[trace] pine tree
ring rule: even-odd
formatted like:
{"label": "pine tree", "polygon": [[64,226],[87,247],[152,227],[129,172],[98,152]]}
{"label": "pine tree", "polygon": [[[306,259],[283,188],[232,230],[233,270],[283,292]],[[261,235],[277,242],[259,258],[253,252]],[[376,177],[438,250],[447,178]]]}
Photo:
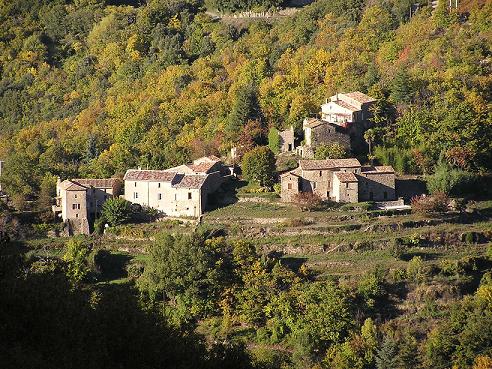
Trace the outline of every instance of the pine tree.
{"label": "pine tree", "polygon": [[398,349],[397,342],[393,338],[389,336],[385,336],[382,343],[381,347],[378,351],[376,357],[376,365],[377,369],[393,369],[397,368],[399,363],[398,354]]}

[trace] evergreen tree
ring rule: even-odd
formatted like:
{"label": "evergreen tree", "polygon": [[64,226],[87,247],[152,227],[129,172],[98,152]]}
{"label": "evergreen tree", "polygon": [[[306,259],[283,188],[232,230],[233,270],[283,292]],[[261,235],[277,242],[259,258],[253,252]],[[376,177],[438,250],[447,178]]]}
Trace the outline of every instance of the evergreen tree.
{"label": "evergreen tree", "polygon": [[262,119],[257,95],[257,87],[252,84],[247,84],[238,90],[233,105],[231,112],[228,119],[228,130],[232,137],[237,137],[243,126],[250,120]]}
{"label": "evergreen tree", "polygon": [[396,102],[405,103],[409,103],[412,99],[413,90],[411,78],[408,73],[404,68],[400,68],[396,73],[393,79],[391,86],[391,95],[392,99]]}
{"label": "evergreen tree", "polygon": [[397,342],[390,336],[386,335],[383,340],[382,344],[376,355],[376,365],[377,369],[394,369],[398,367],[399,363]]}

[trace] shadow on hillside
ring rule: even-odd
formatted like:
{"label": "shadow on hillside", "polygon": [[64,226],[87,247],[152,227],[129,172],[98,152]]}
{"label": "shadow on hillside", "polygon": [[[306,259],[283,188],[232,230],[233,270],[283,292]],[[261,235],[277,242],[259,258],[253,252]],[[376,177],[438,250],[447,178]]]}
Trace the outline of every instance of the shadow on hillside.
{"label": "shadow on hillside", "polygon": [[243,187],[247,186],[247,182],[235,179],[232,179],[224,183],[223,183],[219,190],[213,193],[209,194],[208,198],[207,207],[207,211],[211,211],[227,206],[237,203],[239,200],[238,195],[238,191]]}
{"label": "shadow on hillside", "polygon": [[106,282],[119,279],[125,278],[128,276],[127,272],[126,267],[131,258],[130,256],[125,254],[119,253],[112,253],[107,250],[99,250],[94,257],[94,263],[96,271],[96,275],[93,277],[99,282]]}
{"label": "shadow on hillside", "polygon": [[414,257],[420,257],[424,260],[427,261],[436,260],[439,256],[439,254],[430,252],[424,252],[416,251],[414,252],[413,251],[402,254],[400,258],[405,261],[409,261]]}

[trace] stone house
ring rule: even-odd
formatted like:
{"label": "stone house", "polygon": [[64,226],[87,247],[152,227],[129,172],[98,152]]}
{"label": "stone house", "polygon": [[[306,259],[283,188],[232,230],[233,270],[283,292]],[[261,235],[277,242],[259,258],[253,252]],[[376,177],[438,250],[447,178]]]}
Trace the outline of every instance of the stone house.
{"label": "stone house", "polygon": [[314,158],[316,148],[322,145],[332,144],[337,143],[346,148],[349,152],[351,148],[351,139],[346,129],[333,123],[329,123],[316,118],[307,118],[303,121],[304,139],[304,145],[297,147],[297,153],[304,158]]}
{"label": "stone house", "polygon": [[281,175],[281,195],[282,201],[291,202],[295,200],[296,195],[302,192],[313,192],[323,200],[329,200],[337,202],[355,202],[371,200],[377,201],[386,200],[393,200],[395,196],[395,174],[392,167],[363,167],[356,158],[344,159],[308,160],[300,160],[298,168],[294,170]]}
{"label": "stone house", "polygon": [[125,186],[124,197],[127,201],[155,209],[165,215],[172,216],[200,217],[206,209],[208,201],[208,195],[218,190],[225,178],[229,177],[231,173],[229,168],[223,165],[219,158],[213,157],[206,157],[195,160],[192,164],[182,165],[164,170],[128,170],[124,177]]}
{"label": "stone house", "polygon": [[100,213],[104,202],[108,199],[118,195],[121,187],[121,182],[117,179],[73,179],[62,181],[58,179],[56,190],[56,203],[52,208],[54,213],[62,218],[62,220],[68,224],[69,234],[89,234],[89,222],[95,219]]}
{"label": "stone house", "polygon": [[358,91],[347,93],[339,93],[329,98],[321,107],[321,119],[313,118],[309,118],[305,119],[303,125],[305,140],[304,146],[297,151],[305,158],[313,158],[316,147],[322,144],[329,144],[337,142],[348,149],[358,151],[362,151],[366,149],[366,144],[363,136],[365,131],[370,127],[370,123],[369,119],[371,116],[370,108],[376,100],[369,96]]}
{"label": "stone house", "polygon": [[280,151],[281,153],[290,152],[294,150],[295,148],[295,135],[293,126],[292,126],[288,129],[283,131],[279,131],[280,147]]}

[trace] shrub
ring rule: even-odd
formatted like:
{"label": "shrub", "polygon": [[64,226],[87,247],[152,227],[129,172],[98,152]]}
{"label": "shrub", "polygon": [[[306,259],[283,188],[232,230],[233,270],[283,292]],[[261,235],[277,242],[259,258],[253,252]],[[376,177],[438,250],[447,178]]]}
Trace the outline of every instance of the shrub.
{"label": "shrub", "polygon": [[280,140],[279,131],[274,127],[273,127],[269,130],[268,137],[268,145],[270,149],[274,154],[278,154],[280,151]]}
{"label": "shrub", "polygon": [[424,281],[427,275],[425,268],[424,263],[421,257],[419,256],[414,256],[408,263],[406,272],[409,279],[415,282],[420,282]]}
{"label": "shrub", "polygon": [[269,186],[273,185],[276,170],[275,163],[275,157],[272,151],[267,146],[260,146],[262,147],[257,147],[245,154],[242,161],[242,169],[244,177],[249,181],[257,181],[262,186]]}
{"label": "shrub", "polygon": [[79,283],[86,277],[89,272],[89,270],[87,258],[89,254],[90,250],[83,237],[74,237],[67,242],[65,254],[63,255],[63,259],[67,264],[67,269],[66,273],[68,278],[74,283]]}
{"label": "shrub", "polygon": [[329,144],[321,145],[316,148],[315,155],[315,159],[334,159],[343,158],[347,157],[347,151],[344,146],[338,143],[332,143],[334,144]]}
{"label": "shrub", "polygon": [[443,161],[440,161],[436,166],[434,174],[427,178],[427,187],[431,194],[440,193],[444,193],[448,195],[458,196],[473,192],[476,188],[476,185],[478,181],[478,177],[476,174],[452,167]]}
{"label": "shrub", "polygon": [[303,210],[307,210],[309,211],[314,210],[320,207],[322,203],[321,199],[318,195],[311,192],[300,192],[294,196],[294,203],[295,203]]}
{"label": "shrub", "polygon": [[111,198],[104,203],[102,207],[102,217],[106,219],[108,223],[112,226],[116,226],[124,223],[129,220],[131,214],[131,210],[130,203],[124,199],[118,198]]}
{"label": "shrub", "polygon": [[411,201],[412,211],[416,213],[428,214],[435,213],[442,213],[448,210],[449,199],[445,193],[441,193],[437,192],[431,196],[422,195],[413,197]]}

